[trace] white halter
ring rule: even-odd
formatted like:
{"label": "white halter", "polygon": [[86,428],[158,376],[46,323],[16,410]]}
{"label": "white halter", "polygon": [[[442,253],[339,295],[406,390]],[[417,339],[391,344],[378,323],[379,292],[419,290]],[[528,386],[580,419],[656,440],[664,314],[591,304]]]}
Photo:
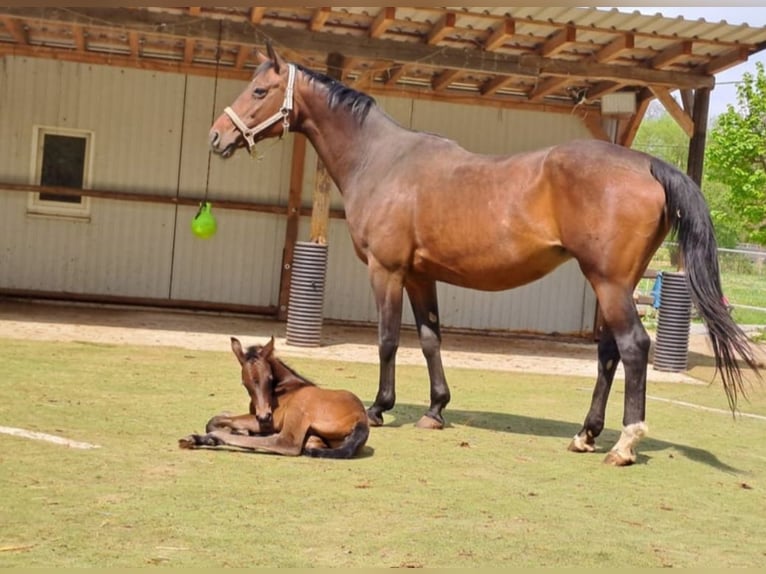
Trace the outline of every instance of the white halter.
{"label": "white halter", "polygon": [[248,127],[232,108],[227,106],[224,111],[241,133],[245,140],[249,151],[255,147],[254,139],[256,135],[268,128],[281,119],[283,126],[283,133],[288,132],[290,127],[289,122],[289,115],[293,107],[293,97],[296,69],[294,64],[288,64],[288,80],[283,103],[279,111],[259,124],[252,128]]}

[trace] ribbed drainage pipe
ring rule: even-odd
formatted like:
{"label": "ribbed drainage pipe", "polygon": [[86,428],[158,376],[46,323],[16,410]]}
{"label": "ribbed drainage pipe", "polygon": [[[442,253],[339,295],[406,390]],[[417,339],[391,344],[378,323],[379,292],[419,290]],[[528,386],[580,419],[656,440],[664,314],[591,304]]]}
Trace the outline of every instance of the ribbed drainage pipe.
{"label": "ribbed drainage pipe", "polygon": [[297,242],[294,250],[287,318],[286,341],[288,345],[307,347],[318,347],[321,342],[321,335],[324,293],[328,250],[327,245],[310,242]]}
{"label": "ribbed drainage pipe", "polygon": [[686,370],[688,363],[689,336],[691,319],[691,300],[684,272],[663,272],[660,293],[660,303],[653,365],[655,370],[663,371],[678,372]]}

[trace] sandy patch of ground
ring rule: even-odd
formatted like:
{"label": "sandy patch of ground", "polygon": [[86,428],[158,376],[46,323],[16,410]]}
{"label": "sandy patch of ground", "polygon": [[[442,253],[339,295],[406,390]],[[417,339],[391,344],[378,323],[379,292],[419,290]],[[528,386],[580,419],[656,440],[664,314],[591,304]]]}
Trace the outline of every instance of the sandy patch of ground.
{"label": "sandy patch of ground", "polygon": [[[309,348],[288,345],[285,339],[286,323],[262,318],[206,313],[45,302],[37,302],[0,298],[0,337],[52,341],[81,341],[116,344],[159,345],[206,350],[229,351],[229,336],[237,336],[245,344],[263,343],[274,334],[277,351],[282,357],[299,356],[357,362],[377,363],[376,331],[373,327],[325,324],[322,329],[321,347]],[[547,337],[533,337],[505,334],[480,335],[444,332],[442,354],[445,368],[458,367],[527,372],[544,374],[596,377],[596,347],[593,341]],[[412,329],[404,329],[397,358],[399,364],[425,365],[416,336]],[[654,370],[650,363],[647,375],[649,381],[700,383],[683,373],[672,373]],[[690,352],[712,355],[705,335],[693,332],[690,338]],[[616,377],[622,379],[624,375],[621,366]]]}

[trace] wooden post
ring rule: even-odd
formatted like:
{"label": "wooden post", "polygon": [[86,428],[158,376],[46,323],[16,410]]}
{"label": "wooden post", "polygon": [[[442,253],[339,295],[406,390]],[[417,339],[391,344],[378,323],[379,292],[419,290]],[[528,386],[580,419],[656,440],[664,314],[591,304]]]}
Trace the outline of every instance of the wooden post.
{"label": "wooden post", "polygon": [[294,134],[290,182],[286,220],[286,226],[281,273],[277,318],[281,320],[287,319],[287,312],[292,273],[293,256],[298,235],[305,160],[306,138],[301,134]]}
{"label": "wooden post", "polygon": [[704,165],[704,153],[706,141],[708,114],[709,110],[710,92],[710,88],[699,88],[695,90],[692,114],[694,127],[692,137],[690,137],[687,166],[687,174],[699,185],[701,185]]}

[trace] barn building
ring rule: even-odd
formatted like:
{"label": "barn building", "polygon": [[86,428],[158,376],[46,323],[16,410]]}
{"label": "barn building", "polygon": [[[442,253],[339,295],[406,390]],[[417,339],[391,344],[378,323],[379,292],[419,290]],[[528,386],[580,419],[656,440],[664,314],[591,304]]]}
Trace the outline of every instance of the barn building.
{"label": "barn building", "polygon": [[[766,29],[694,19],[693,7],[687,19],[587,8],[523,7],[502,8],[296,7],[81,8],[4,7],[0,15],[0,295],[250,313],[284,319],[288,310],[292,263],[296,242],[326,242],[329,248],[323,318],[356,323],[375,323],[376,315],[365,266],[356,258],[345,223],[340,195],[326,184],[322,166],[303,136],[293,135],[259,144],[256,157],[241,153],[226,162],[210,155],[207,141],[210,124],[242,89],[256,67],[256,53],[269,41],[289,60],[326,73],[376,97],[379,106],[405,127],[443,134],[472,151],[492,154],[519,152],[578,138],[599,138],[630,146],[650,102],[657,99],[690,137],[689,173],[699,181],[703,161],[709,98],[718,72],[743,62],[766,46]],[[596,299],[575,262],[569,262],[538,282],[507,292],[485,293],[440,284],[440,306],[444,328],[585,334],[592,332],[596,315]],[[211,201],[219,228],[211,239],[195,238],[189,227],[201,201]],[[414,322],[407,308],[404,323]]]}

